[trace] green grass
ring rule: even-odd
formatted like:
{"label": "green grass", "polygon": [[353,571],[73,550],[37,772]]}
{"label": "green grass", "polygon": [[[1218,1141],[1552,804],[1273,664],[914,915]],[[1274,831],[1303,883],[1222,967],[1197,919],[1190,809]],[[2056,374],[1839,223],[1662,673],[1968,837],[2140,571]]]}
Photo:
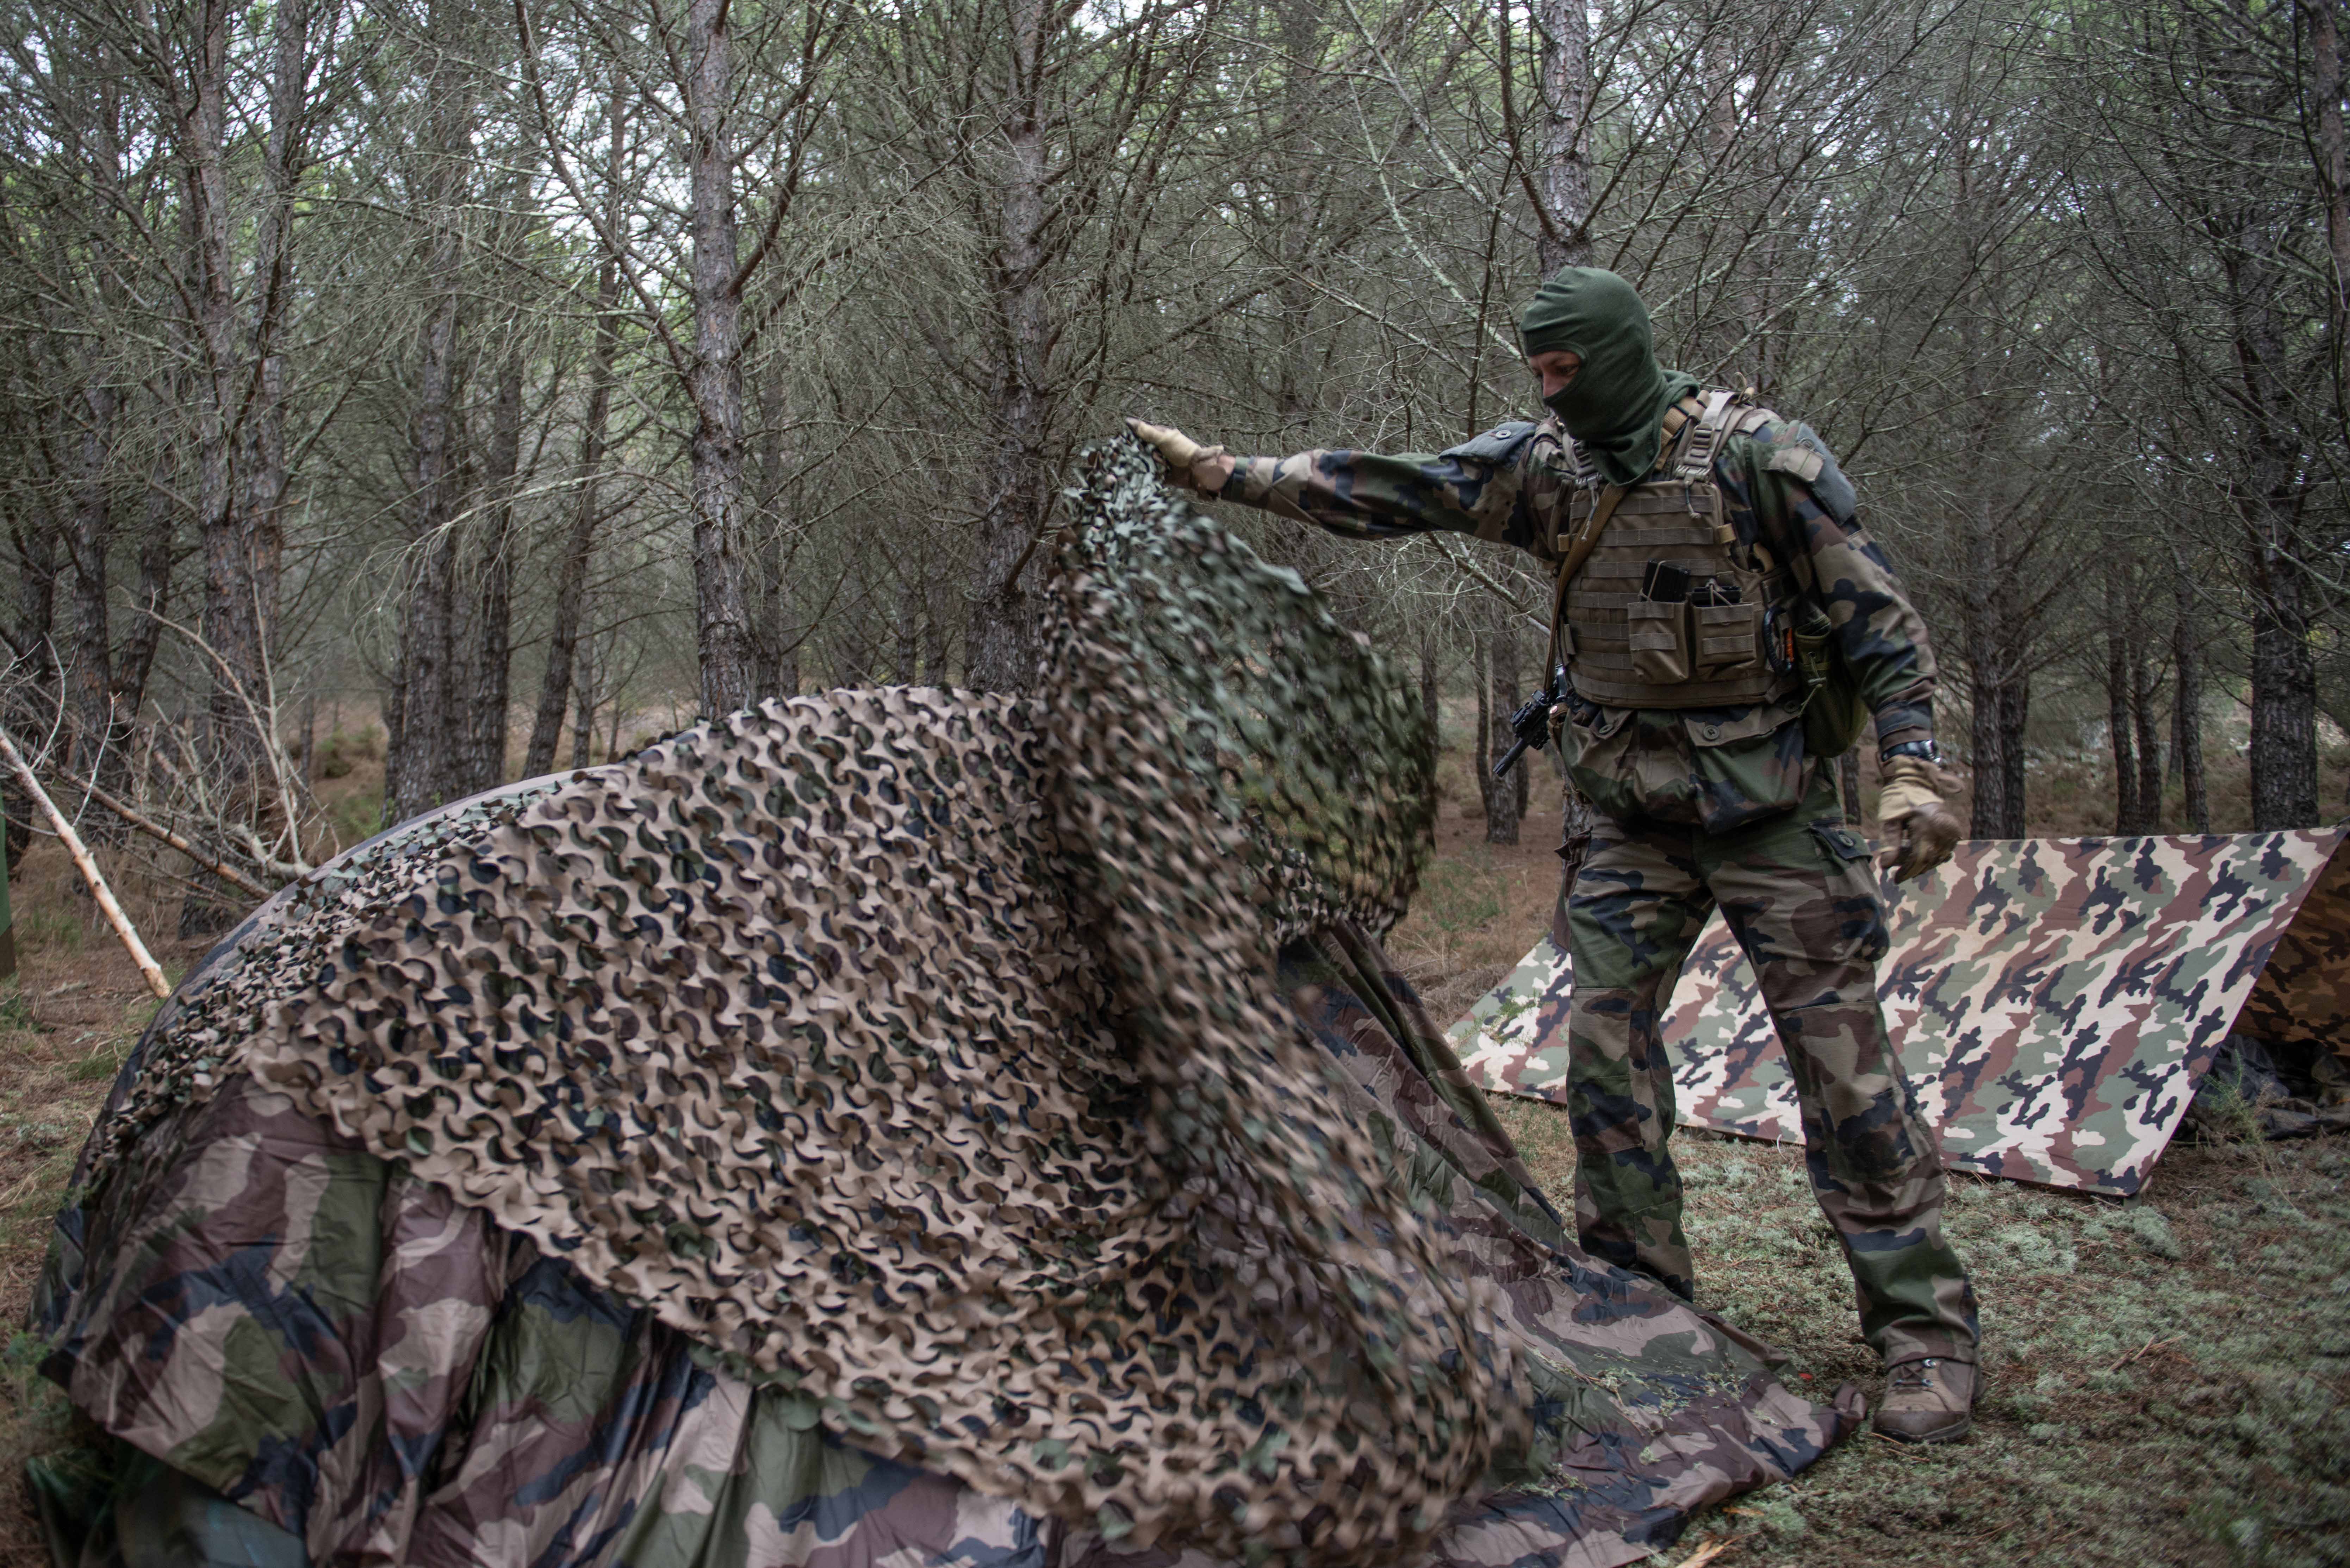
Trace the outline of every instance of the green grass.
{"label": "green grass", "polygon": [[357,844],[373,836],[382,826],[382,790],[379,787],[341,796],[331,804],[331,820],[338,843],[346,846]]}
{"label": "green grass", "polygon": [[[1918,1449],[1863,1434],[1794,1480],[1700,1515],[1663,1561],[1677,1563],[1704,1543],[1735,1538],[1727,1565],[1839,1568],[1897,1564],[1947,1565],[2210,1563],[2262,1568],[2333,1568],[2350,1560],[2350,1150],[2335,1141],[2172,1147],[2142,1199],[2131,1203],[1962,1177],[1953,1179],[1945,1222],[1975,1282],[1983,1316],[1986,1387],[1974,1436],[1961,1444]],[[1701,1303],[1790,1354],[1786,1382],[1819,1398],[1854,1379],[1874,1398],[1880,1386],[1872,1355],[1858,1342],[1848,1274],[1812,1199],[1798,1151],[1684,1133],[1675,1146],[1688,1180]],[[1565,1191],[1573,1166],[1563,1111],[1510,1099],[1502,1113],[1546,1186]]]}
{"label": "green grass", "polygon": [[1431,859],[1414,898],[1413,912],[1445,936],[1453,936],[1482,926],[1500,914],[1503,907],[1488,856],[1481,865],[1474,857]]}
{"label": "green grass", "polygon": [[381,757],[385,736],[378,726],[369,723],[356,734],[348,734],[338,727],[319,746],[317,773],[320,777],[330,780],[348,776],[361,761],[371,761]]}
{"label": "green grass", "polygon": [[13,925],[20,950],[27,953],[53,950],[78,953],[82,951],[88,934],[85,922],[77,912],[45,904],[26,908],[17,913]]}

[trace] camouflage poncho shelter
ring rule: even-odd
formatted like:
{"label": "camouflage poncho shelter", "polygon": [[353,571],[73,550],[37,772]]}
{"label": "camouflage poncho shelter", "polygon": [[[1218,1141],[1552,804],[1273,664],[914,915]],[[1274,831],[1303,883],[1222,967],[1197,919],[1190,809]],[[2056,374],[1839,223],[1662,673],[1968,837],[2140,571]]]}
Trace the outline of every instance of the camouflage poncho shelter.
{"label": "camouflage poncho shelter", "polygon": [[87,1563],[180,1562],[190,1550],[289,1564],[1161,1563],[1180,1551],[1251,1562],[1615,1563],[1671,1539],[1688,1509],[1807,1464],[1857,1413],[1796,1399],[1721,1325],[1580,1253],[1376,942],[1411,895],[1432,792],[1415,699],[1305,589],[1165,496],[1137,452],[1097,455],[1057,564],[1041,690],[1033,699],[898,689],[793,699],[691,731],[622,763],[497,792],[387,836],[273,900],[185,982],[140,1044],[85,1152],[35,1311],[50,1375],[115,1442],[111,1490],[44,1471],[61,1543]]}
{"label": "camouflage poncho shelter", "polygon": [[[2127,1197],[2138,1191],[2187,1114],[2199,1080],[2231,1035],[2318,1058],[2327,1081],[2350,1084],[2350,860],[2339,828],[2236,835],[1979,841],[1962,844],[1951,863],[1905,887],[1884,886],[1892,947],[1879,971],[1879,996],[1949,1169]],[[1707,927],[1680,972],[1663,1020],[1680,1116],[1693,1126],[1777,1142],[1801,1137],[1794,1089],[1745,956],[1719,918]],[[1565,1101],[1572,962],[1555,934],[1543,939],[1506,980],[1448,1032],[1454,1049],[1481,1086]]]}

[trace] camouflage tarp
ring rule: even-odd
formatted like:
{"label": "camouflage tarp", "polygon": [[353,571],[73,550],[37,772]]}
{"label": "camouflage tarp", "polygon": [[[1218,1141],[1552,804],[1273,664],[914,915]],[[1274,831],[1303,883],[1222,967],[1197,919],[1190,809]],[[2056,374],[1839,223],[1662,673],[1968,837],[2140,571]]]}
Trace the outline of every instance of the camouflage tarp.
{"label": "camouflage tarp", "polygon": [[2237,1023],[2237,1030],[2273,1044],[2306,1043],[2350,1061],[2350,856],[2327,854],[2324,867],[2269,956]]}
{"label": "camouflage tarp", "polygon": [[1061,560],[1040,699],[897,690],[796,699],[684,733],[627,763],[504,793],[421,824],[280,897],[158,1015],[91,1138],[36,1309],[50,1372],[104,1430],[296,1537],[311,1561],[671,1565],[866,1561],[908,1545],[915,1561],[1028,1562],[1049,1533],[1065,1562],[1178,1550],[1318,1562],[1622,1563],[1672,1535],[1688,1508],[1808,1463],[1856,1414],[1796,1399],[1721,1324],[1581,1256],[1376,943],[1413,885],[1430,794],[1413,699],[1299,584],[1165,500],[1139,459],[1099,461]]}
{"label": "camouflage tarp", "polygon": [[[2199,1078],[2230,1030],[2312,1032],[2340,1046],[2350,976],[2350,889],[2332,864],[2343,833],[2331,830],[2230,836],[1968,842],[1936,873],[1900,888],[1886,883],[1893,945],[1879,971],[1879,998],[1926,1116],[1938,1127],[1946,1168],[2118,1195],[2135,1192],[2179,1124]],[[1800,1123],[1783,1058],[1742,954],[1717,913],[1684,965],[1665,1025],[1683,1123],[1761,1139],[1800,1140]],[[1541,1098],[1565,1097],[1568,958],[1546,935],[1515,971],[1449,1032],[1470,1073],[1481,1085]]]}

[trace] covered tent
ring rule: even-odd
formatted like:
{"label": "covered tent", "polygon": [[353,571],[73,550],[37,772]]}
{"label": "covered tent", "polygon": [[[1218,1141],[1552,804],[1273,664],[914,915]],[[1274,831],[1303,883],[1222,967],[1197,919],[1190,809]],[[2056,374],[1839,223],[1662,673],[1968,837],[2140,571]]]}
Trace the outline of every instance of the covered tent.
{"label": "covered tent", "polygon": [[[2124,1196],[2137,1191],[2186,1115],[2198,1084],[2231,1034],[2338,1053],[2350,1048],[2350,856],[2342,855],[2343,828],[2229,836],[1969,841],[1943,868],[1902,888],[1886,884],[1892,947],[1879,969],[1879,997],[1926,1116],[1939,1128],[1946,1168]],[[1682,1123],[1751,1138],[1801,1141],[1794,1088],[1747,962],[1718,912],[1682,968],[1665,1023]],[[1571,962],[1555,935],[1546,935],[1511,974],[1448,1032],[1471,1076],[1484,1087],[1564,1102]]]}
{"label": "covered tent", "polygon": [[348,854],[273,899],[191,974],[141,1038],[83,1153],[35,1302],[43,1366],[103,1437],[77,1464],[51,1455],[36,1475],[59,1563],[83,1568],[400,1562],[426,1568],[1151,1567],[1236,1561],[1602,1568],[1650,1555],[1701,1505],[1797,1471],[1857,1424],[1856,1397],[1815,1405],[1778,1383],[1753,1342],[1651,1285],[1586,1257],[1378,943],[1416,879],[1433,768],[1414,699],[1297,581],[1166,498],[1139,452],[1097,458],[1057,565],[1038,695],[895,689],[799,696],[683,732],[631,759],[463,801]]}

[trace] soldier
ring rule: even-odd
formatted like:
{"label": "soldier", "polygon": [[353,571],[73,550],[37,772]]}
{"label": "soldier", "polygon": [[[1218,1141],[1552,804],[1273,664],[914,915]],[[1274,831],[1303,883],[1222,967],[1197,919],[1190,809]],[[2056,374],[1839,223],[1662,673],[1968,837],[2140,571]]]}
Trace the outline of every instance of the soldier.
{"label": "soldier", "polygon": [[1680,1182],[1668,1147],[1676,1110],[1659,1003],[1717,902],[1755,969],[1800,1096],[1811,1181],[1854,1273],[1864,1334],[1889,1372],[1876,1429],[1902,1441],[1954,1441],[1970,1428],[1979,1325],[1971,1286],[1939,1223],[1946,1180],[1877,1002],[1875,971],[1889,939],[1866,844],[1842,826],[1833,763],[1873,715],[1885,783],[1879,806],[1897,880],[1947,860],[1960,830],[1944,804],[1929,708],[1937,678],[1923,621],[1856,515],[1855,492],[1813,430],[1658,364],[1648,311],[1628,283],[1604,269],[1565,268],[1544,284],[1520,317],[1522,342],[1550,417],[1503,425],[1435,457],[1315,450],[1286,457],[1234,457],[1171,429],[1128,421],[1185,487],[1371,541],[1441,529],[1516,545],[1556,571],[1552,659],[1568,680],[1555,717],[1573,781],[1601,817],[1565,900],[1573,971],[1569,1110],[1578,1153],[1577,1226],[1586,1251],[1694,1297]]}

